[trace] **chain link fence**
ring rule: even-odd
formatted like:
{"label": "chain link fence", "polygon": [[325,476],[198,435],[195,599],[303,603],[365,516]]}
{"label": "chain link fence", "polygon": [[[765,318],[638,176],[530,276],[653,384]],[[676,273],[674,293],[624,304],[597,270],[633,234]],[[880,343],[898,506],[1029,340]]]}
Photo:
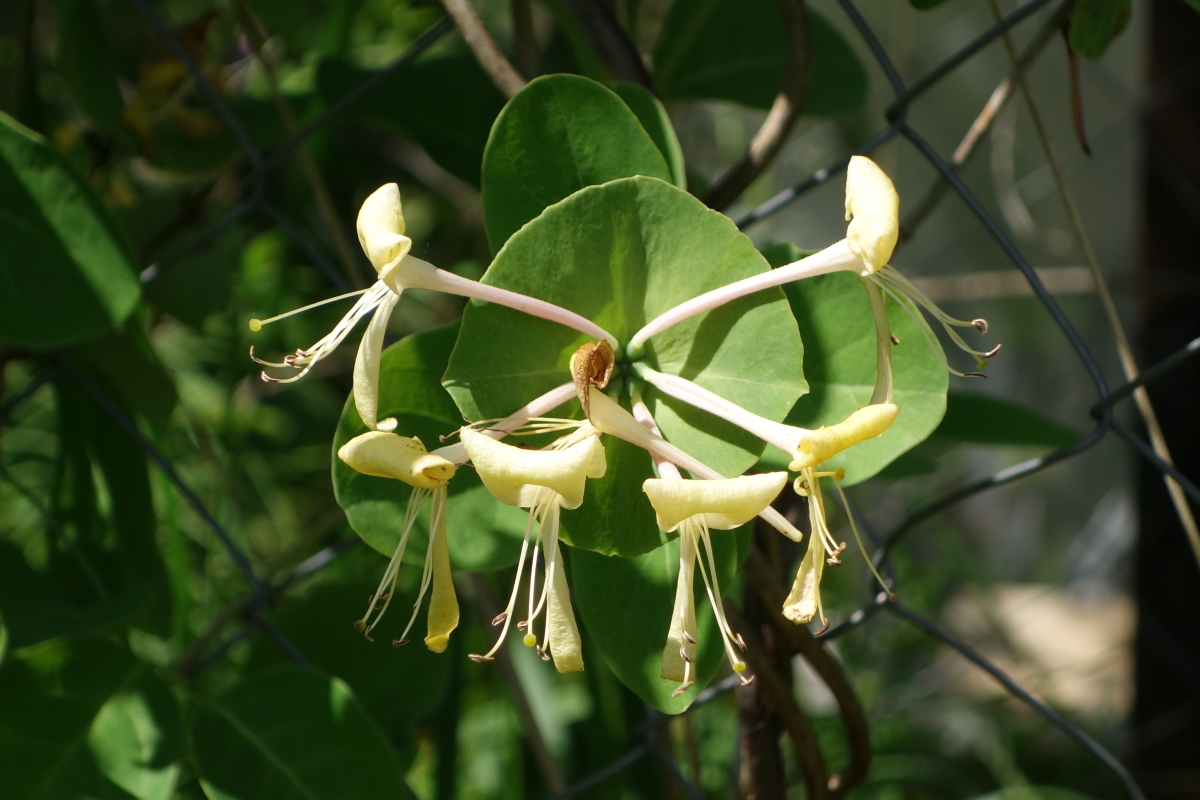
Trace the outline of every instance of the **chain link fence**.
{"label": "chain link fence", "polygon": [[[987,29],[917,80],[906,84],[882,43],[852,0],[837,1],[885,74],[894,97],[885,111],[885,127],[854,153],[866,155],[898,136],[910,142],[936,171],[945,187],[954,192],[1025,277],[1045,312],[1067,340],[1094,385],[1097,399],[1091,411],[1096,424],[1086,435],[1070,445],[1017,464],[953,490],[912,511],[889,532],[878,534],[858,513],[859,521],[877,545],[876,565],[885,568],[895,589],[890,553],[927,520],[978,493],[1022,479],[1089,450],[1111,432],[1125,440],[1156,469],[1173,478],[1193,501],[1200,502],[1200,487],[1156,454],[1148,442],[1114,418],[1114,407],[1132,396],[1135,390],[1200,354],[1200,338],[1142,372],[1137,379],[1110,389],[1092,352],[1015,242],[959,177],[953,162],[942,156],[908,120],[908,107],[942,79],[1015,27],[1049,5],[1053,0],[1031,0]],[[350,291],[346,277],[309,237],[268,198],[266,179],[305,139],[333,122],[393,74],[402,71],[456,29],[448,17],[424,32],[405,53],[265,154],[255,146],[245,127],[197,63],[146,0],[128,1],[184,67],[238,142],[249,166],[241,202],[184,246],[144,270],[141,282],[150,283],[182,258],[210,243],[225,229],[254,211],[263,211],[340,291]],[[53,370],[42,374],[0,408],[0,420],[59,373],[76,381],[144,451],[222,544],[250,587],[250,593],[232,611],[242,627],[186,666],[186,674],[195,675],[223,657],[236,645],[259,632],[268,637],[298,664],[308,666],[306,656],[264,617],[267,604],[359,543],[357,537],[341,541],[318,551],[277,582],[265,584],[224,527],[161,451],[113,399],[63,355]],[[956,652],[1093,755],[1114,774],[1131,798],[1144,798],[1142,791],[1121,762],[1071,721],[1032,694],[988,658],[932,621],[880,591],[844,621],[819,637],[819,641],[836,640],[882,611],[910,624]],[[704,798],[700,790],[686,778],[656,738],[656,730],[670,718],[648,707],[642,738],[633,748],[604,768],[552,795],[548,800],[570,797],[602,782],[647,755],[659,760],[689,797]],[[767,218],[844,170],[852,153],[806,177],[736,220],[742,230]],[[738,685],[736,675],[703,690],[691,707],[697,708]],[[1015,75],[1031,60],[1036,44],[1013,67]],[[1056,17],[1071,4],[1068,0],[1049,13]]]}

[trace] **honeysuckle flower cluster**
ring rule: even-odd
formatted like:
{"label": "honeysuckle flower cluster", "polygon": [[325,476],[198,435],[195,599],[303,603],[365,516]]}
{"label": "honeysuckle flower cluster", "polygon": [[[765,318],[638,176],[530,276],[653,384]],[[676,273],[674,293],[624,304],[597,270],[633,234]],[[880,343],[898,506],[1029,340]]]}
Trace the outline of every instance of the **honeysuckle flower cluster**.
{"label": "honeysuckle flower cluster", "polygon": [[[955,330],[963,326],[986,332],[984,320],[958,320],[947,315],[888,263],[897,241],[899,200],[891,181],[870,159],[855,156],[849,164],[846,195],[847,237],[794,263],[703,293],[661,314],[623,343],[588,319],[551,303],[449,274],[412,255],[396,184],[383,186],[365,200],[357,220],[358,238],[379,279],[371,288],[325,302],[357,295],[356,303],[330,333],[311,346],[266,367],[296,371],[291,376],[261,375],[268,382],[299,380],[343,341],[362,318],[370,317],[354,363],[353,399],[367,431],[341,446],[337,456],[359,473],[401,481],[413,487],[399,543],[358,627],[368,638],[390,603],[411,531],[427,503],[429,507],[429,535],[420,587],[411,617],[397,645],[405,643],[428,594],[426,647],[441,653],[459,620],[446,535],[447,487],[459,468],[470,464],[498,502],[529,510],[514,582],[505,610],[492,622],[501,632],[489,651],[470,658],[489,662],[502,645],[516,615],[522,586],[527,585],[524,618],[517,622],[525,643],[562,672],[584,669],[580,636],[572,606],[560,541],[561,512],[582,505],[589,480],[603,477],[608,469],[602,437],[613,436],[648,451],[658,476],[644,481],[643,490],[662,531],[679,535],[679,569],[674,604],[663,652],[661,678],[678,683],[677,695],[694,684],[699,633],[693,588],[698,570],[731,668],[745,680],[744,643],[725,618],[712,543],[714,531],[734,530],[757,517],[798,543],[803,535],[771,505],[788,484],[808,501],[810,540],[782,612],[797,625],[825,619],[819,587],[825,565],[837,565],[846,545],[835,538],[827,524],[822,479],[830,480],[842,503],[841,471],[824,467],[837,454],[884,433],[903,410],[893,399],[890,332],[885,303],[888,298],[914,317],[941,362],[958,375],[979,374],[954,370],[919,318],[927,312],[981,368],[994,352],[971,349]],[[870,402],[838,423],[811,431],[766,419],[684,378],[656,371],[641,360],[651,337],[695,315],[764,289],[840,270],[859,275],[869,299],[876,330],[878,378]],[[458,431],[459,441],[429,452],[421,441],[396,432],[396,419],[380,419],[379,384],[383,342],[388,320],[405,288],[433,289],[499,304],[570,327],[594,339],[571,358],[571,379],[503,419],[470,423]],[[792,456],[787,471],[726,477],[665,439],[640,394],[645,385],[733,424]],[[605,392],[619,352],[630,364],[629,411]],[[562,431],[560,438],[539,450],[501,442],[506,436]],[[572,398],[579,398],[584,420],[546,416]],[[286,315],[249,323],[255,330]],[[855,537],[861,543],[852,513],[847,514]]]}

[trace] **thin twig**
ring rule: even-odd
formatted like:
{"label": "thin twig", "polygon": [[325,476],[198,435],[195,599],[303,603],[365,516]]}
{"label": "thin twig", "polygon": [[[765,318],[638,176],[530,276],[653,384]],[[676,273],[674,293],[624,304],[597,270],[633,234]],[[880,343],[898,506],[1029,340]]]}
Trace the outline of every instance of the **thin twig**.
{"label": "thin twig", "polygon": [[765,556],[756,548],[751,548],[745,567],[748,583],[759,595],[768,611],[768,620],[776,631],[790,641],[823,681],[835,698],[845,726],[850,759],[845,769],[831,775],[828,782],[831,800],[836,800],[865,779],[872,756],[869,728],[864,710],[840,664],[829,653],[821,642],[814,638],[806,627],[789,622],[779,610],[785,594],[784,590],[768,565]]}
{"label": "thin twig", "polygon": [[[569,798],[563,791],[566,784],[564,778],[544,738],[532,710],[532,705],[519,679],[507,648],[501,646],[496,653],[495,664],[508,690],[544,782],[554,797]],[[493,595],[485,577],[479,573],[470,573],[467,577],[472,598],[481,625],[488,631],[501,608]]]}
{"label": "thin twig", "polygon": [[808,789],[808,797],[814,800],[827,800],[830,796],[828,785],[829,779],[826,765],[816,738],[816,733],[811,722],[793,698],[790,687],[782,681],[771,665],[762,639],[732,603],[725,601],[724,610],[730,622],[745,642],[745,659],[753,674],[772,704],[775,714],[782,723],[792,742]]}
{"label": "thin twig", "polygon": [[[296,145],[296,156],[313,193],[315,203],[329,233],[343,270],[350,284],[355,287],[365,286],[364,277],[337,213],[327,186],[306,144],[302,142]],[[290,104],[280,89],[273,65],[262,54],[265,38],[257,20],[252,18],[242,0],[234,0],[233,6],[240,25],[249,42],[255,59],[263,70],[273,102],[288,134],[295,135],[300,128]]]}
{"label": "thin twig", "polygon": [[743,158],[720,179],[704,198],[706,205],[717,210],[725,210],[758,177],[781,150],[804,106],[811,82],[812,62],[811,32],[808,12],[804,0],[776,0],[782,17],[785,40],[785,52],[783,85],[762,125],[751,141]]}
{"label": "thin twig", "polygon": [[526,82],[509,62],[494,40],[487,31],[477,13],[467,0],[443,0],[443,4],[447,12],[454,20],[480,65],[499,89],[506,97],[511,98],[525,86]]}
{"label": "thin twig", "polygon": [[[1070,7],[1068,3],[1043,24],[1004,78],[993,91],[951,157],[950,165],[956,171],[962,168],[993,123],[997,115],[1010,99],[1017,79],[1022,76],[1056,34],[1062,21]],[[945,181],[938,180],[914,205],[902,222],[900,228],[900,240],[908,239],[949,188]]]}
{"label": "thin twig", "polygon": [[[1068,185],[1062,163],[1050,138],[1041,112],[1024,76],[1018,74],[1017,82],[1025,98],[1036,133],[1086,264],[1092,276],[1105,318],[1114,340],[1124,374],[1128,381],[1138,378],[1138,365],[1111,293],[1100,269],[1097,256],[1085,228],[1080,210]],[[1167,464],[1173,464],[1167,443],[1146,389],[1140,386],[1133,393],[1135,403],[1146,427],[1154,453]],[[1163,475],[1164,480],[1173,505],[1186,534],[1195,558],[1200,566],[1200,531],[1182,487],[1168,475]],[[1003,39],[1008,56],[1016,63],[1017,58],[1010,34],[1005,32]],[[999,17],[1001,12],[995,0],[988,0],[993,12]]]}

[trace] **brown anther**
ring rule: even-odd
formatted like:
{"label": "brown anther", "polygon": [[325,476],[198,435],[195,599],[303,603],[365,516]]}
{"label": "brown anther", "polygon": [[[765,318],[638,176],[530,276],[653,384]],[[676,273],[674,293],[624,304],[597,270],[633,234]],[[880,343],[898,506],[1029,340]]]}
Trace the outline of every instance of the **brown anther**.
{"label": "brown anther", "polygon": [[743,651],[747,651],[747,647],[743,638],[740,633],[735,633],[735,640],[738,645]]}
{"label": "brown anther", "polygon": [[491,662],[495,659],[490,656],[475,654],[469,654],[468,657],[471,660],[477,663],[487,663]]}
{"label": "brown anther", "polygon": [[752,674],[748,676],[741,674],[739,677],[741,681],[741,685],[746,686],[750,686],[755,682],[756,676]]}
{"label": "brown anther", "polygon": [[687,663],[692,664],[696,661],[690,656],[687,653],[684,646],[681,646],[679,652],[682,659]]}
{"label": "brown anther", "polygon": [[984,353],[983,353],[982,357],[986,359],[990,359],[1000,352],[1002,348],[1002,344],[998,344],[992,349]]}
{"label": "brown anther", "polygon": [[273,383],[280,382],[279,379],[274,378],[269,376],[265,371],[260,373],[260,376],[263,381],[267,383]]}
{"label": "brown anther", "polygon": [[839,566],[843,563],[835,555],[827,558],[827,565],[834,567]]}
{"label": "brown anther", "polygon": [[986,379],[988,376],[981,372],[966,372],[968,373],[963,373],[963,377],[968,377]]}
{"label": "brown anther", "polygon": [[672,694],[672,698],[677,697],[684,693],[694,685],[694,682],[689,682],[683,684],[675,690]]}
{"label": "brown anther", "polygon": [[599,342],[583,344],[572,356],[570,362],[570,369],[575,387],[586,417],[590,417],[590,387],[605,388],[608,384],[615,366],[615,354],[607,340],[600,340]]}
{"label": "brown anther", "polygon": [[410,640],[407,638],[403,638],[401,639],[397,639],[392,641],[392,647],[400,647],[408,644]]}
{"label": "brown anther", "polygon": [[891,341],[894,346],[900,346],[900,339],[896,336],[893,333],[890,337]]}
{"label": "brown anther", "polygon": [[688,642],[692,644],[696,644],[697,640],[687,631],[683,631],[683,638]]}
{"label": "brown anther", "polygon": [[985,319],[981,318],[971,320],[971,323],[979,333],[986,334],[989,328],[988,323]]}
{"label": "brown anther", "polygon": [[364,631],[363,635],[365,639],[369,642],[373,642],[375,641],[368,631]]}
{"label": "brown anther", "polygon": [[551,658],[549,654],[543,650],[539,645],[536,649],[538,656],[545,662],[550,662]]}
{"label": "brown anther", "polygon": [[822,628],[813,635],[815,636],[820,636],[830,629],[830,623],[828,619],[824,619],[823,622],[824,623]]}
{"label": "brown anther", "polygon": [[502,612],[495,616],[491,622],[491,626],[497,626],[503,623],[507,616],[507,612]]}
{"label": "brown anther", "polygon": [[529,624],[529,620],[522,620],[517,623],[518,630],[524,631],[528,629]]}

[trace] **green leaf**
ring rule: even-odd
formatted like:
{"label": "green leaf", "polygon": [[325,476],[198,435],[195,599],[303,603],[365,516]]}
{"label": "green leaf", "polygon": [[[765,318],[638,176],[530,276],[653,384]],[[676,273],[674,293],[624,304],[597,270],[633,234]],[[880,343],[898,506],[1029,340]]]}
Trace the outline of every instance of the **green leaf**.
{"label": "green leaf", "polygon": [[[810,384],[810,393],[800,399],[785,421],[789,424],[811,429],[840,422],[869,401],[876,381],[876,336],[865,288],[858,277],[844,272],[796,281],[784,288],[805,340],[804,373]],[[945,410],[948,373],[930,349],[913,319],[893,302],[886,303],[891,329],[902,345],[893,348],[894,400],[901,410],[894,424],[881,436],[857,445],[827,462],[831,469],[845,468],[847,486],[868,479],[901,454],[930,435],[941,420]]]}
{"label": "green leaf", "polygon": [[1200,12],[1200,0],[1185,0],[1188,4],[1190,6],[1197,11]]}
{"label": "green leaf", "polygon": [[[459,53],[422,61],[388,77],[353,106],[350,112],[353,116],[391,131],[399,130],[417,141],[435,162],[461,179],[475,186],[480,186],[480,167],[489,133],[504,104],[504,99],[470,53]],[[326,103],[333,103],[370,77],[372,73],[354,68],[340,61],[326,60],[319,65],[317,76],[317,92]]]}
{"label": "green leaf", "polygon": [[673,176],[657,146],[625,102],[610,90],[588,78],[561,74],[536,78],[510,100],[496,120],[487,143],[482,168],[482,196],[486,231],[493,251],[498,251],[513,233],[546,208],[582,188],[625,177],[644,175],[670,181]]}
{"label": "green leaf", "polygon": [[182,735],[177,704],[169,687],[123,646],[101,639],[61,639],[24,651],[5,663],[0,680],[0,780],[0,795],[17,800],[77,800],[84,797],[100,800],[166,800],[173,795],[179,771]]}
{"label": "green leaf", "polygon": [[616,81],[610,87],[622,99],[638,119],[659,150],[669,167],[674,185],[682,189],[687,189],[687,179],[683,153],[679,142],[665,107],[652,93],[639,84],[623,81]]}
{"label": "green leaf", "polygon": [[[586,317],[625,342],[650,319],[703,292],[767,270],[767,264],[731,221],[665,181],[639,176],[590,187],[549,208],[509,239],[484,277],[484,282],[552,302]],[[655,369],[689,379],[762,416],[781,420],[806,387],[800,367],[803,350],[795,324],[779,291],[769,290],[746,297],[674,326],[649,340],[645,361]],[[495,305],[472,301],[466,311],[444,382],[464,415],[471,420],[503,417],[547,391],[569,381],[569,358],[587,337],[561,325]],[[652,473],[648,456],[638,448],[620,441],[605,441],[609,460],[606,478],[590,482],[583,507],[562,515],[568,541],[577,547],[630,557],[658,547],[662,540],[640,486]],[[736,475],[755,463],[764,445],[734,426],[661,396],[649,386],[644,397],[666,438],[725,475]]]}
{"label": "green leaf", "polygon": [[124,133],[125,129],[122,119],[124,104],[105,34],[104,20],[94,0],[56,0],[57,20],[57,66],[80,107],[98,125],[110,133]]}
{"label": "green leaf", "polygon": [[[376,642],[369,642],[351,625],[366,611],[366,602],[380,575],[363,583],[343,582],[319,585],[298,599],[290,599],[271,620],[316,667],[346,682],[369,714],[390,736],[398,736],[439,705],[448,684],[448,659],[462,656],[453,652],[434,654],[420,643],[425,631],[423,614],[414,627],[413,643],[399,648],[391,646],[391,640],[398,639],[411,613],[416,594],[398,588],[384,621],[375,630]],[[288,657],[272,642],[260,636],[255,642],[249,661],[250,668],[256,670],[286,661]],[[378,573],[382,574],[384,563],[380,561]]]}
{"label": "green leaf", "polygon": [[[695,685],[676,698],[671,695],[681,685],[661,678],[662,655],[669,631],[679,567],[679,545],[677,539],[654,551],[632,558],[617,558],[577,549],[569,550],[571,581],[577,610],[591,639],[614,674],[645,701],[668,714],[681,713],[712,680],[726,655],[700,574],[696,574],[693,587],[697,609],[698,647]],[[750,526],[744,526],[734,531],[713,531],[711,535],[721,592],[728,592],[750,548]]]}
{"label": "green leaf", "polygon": [[154,426],[161,428],[166,425],[175,407],[177,395],[172,381],[140,326],[135,323],[126,325],[123,331],[110,333],[100,338],[86,342],[75,349],[75,357],[79,366],[94,377],[113,387],[126,406],[134,410]]}
{"label": "green leaf", "polygon": [[1092,796],[1069,789],[1051,786],[1012,786],[984,795],[976,796],[970,800],[1092,800]]}
{"label": "green leaf", "polygon": [[[723,99],[756,108],[769,109],[782,88],[785,59],[785,44],[782,21],[775,0],[676,0],[668,13],[654,54],[655,78],[660,94],[667,99]],[[809,9],[813,64],[810,88],[804,107],[804,114],[826,115],[847,113],[858,109],[865,103],[869,78],[851,46],[823,16]]]}
{"label": "green leaf", "polygon": [[0,342],[36,349],[58,348],[89,338],[117,327],[133,309],[139,293],[133,255],[103,204],[90,187],[44,139],[0,113],[0,239],[5,243],[0,252]]}
{"label": "green leaf", "polygon": [[1071,15],[1069,40],[1072,50],[1092,60],[1097,60],[1102,57],[1108,46],[1126,27],[1132,12],[1132,0],[1077,0]]}
{"label": "green leaf", "polygon": [[196,765],[205,793],[212,800],[372,800],[385,797],[405,797],[407,791],[397,757],[387,739],[344,682],[287,664],[253,674],[220,698],[194,696],[196,711],[189,723]]}
{"label": "green leaf", "polygon": [[1032,409],[998,398],[985,395],[962,392],[950,392],[947,396],[947,404],[944,418],[930,438],[979,444],[1047,447],[1056,448],[1071,444],[1082,437],[1080,433],[1047,418]]}
{"label": "green leaf", "polygon": [[245,244],[242,233],[235,227],[231,227],[213,241],[163,265],[156,265],[154,277],[142,287],[147,301],[156,308],[191,326],[198,327],[211,315],[225,309],[228,300],[233,277]]}
{"label": "green leaf", "polygon": [[[380,419],[395,417],[398,421],[397,434],[418,437],[430,451],[440,446],[439,438],[451,434],[463,424],[460,412],[440,382],[458,331],[457,323],[411,335],[383,352],[380,383]],[[460,469],[450,483],[447,516],[448,547],[455,570],[494,570],[516,563],[526,524],[526,513],[494,501],[472,469]],[[343,443],[366,431],[351,397],[346,402],[335,435],[332,460],[335,495],[355,532],[374,549],[390,557],[399,542],[411,487],[401,481],[358,474],[335,455]],[[427,540],[426,511],[415,527],[404,558],[410,563],[423,564]]]}

